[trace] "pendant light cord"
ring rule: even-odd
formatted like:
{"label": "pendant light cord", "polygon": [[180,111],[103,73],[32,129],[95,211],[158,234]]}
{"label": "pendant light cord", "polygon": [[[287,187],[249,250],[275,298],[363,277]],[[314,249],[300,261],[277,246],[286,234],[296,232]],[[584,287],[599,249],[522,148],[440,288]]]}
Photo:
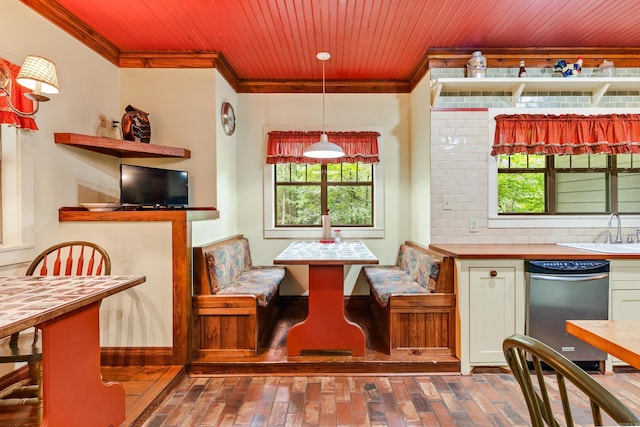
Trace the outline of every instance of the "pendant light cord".
{"label": "pendant light cord", "polygon": [[322,119],[323,125],[322,132],[324,135],[325,131],[325,60],[323,60],[322,63],[322,71],[323,71],[322,75],[323,81],[322,80],[323,91],[323,95],[322,100],[323,104]]}

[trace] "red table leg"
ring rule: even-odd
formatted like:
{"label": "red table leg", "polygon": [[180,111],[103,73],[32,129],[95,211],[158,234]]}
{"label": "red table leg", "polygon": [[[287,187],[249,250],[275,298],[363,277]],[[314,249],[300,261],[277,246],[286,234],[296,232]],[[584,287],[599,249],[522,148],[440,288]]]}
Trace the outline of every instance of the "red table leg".
{"label": "red table leg", "polygon": [[287,342],[287,351],[289,356],[299,356],[302,350],[351,350],[353,356],[365,356],[365,336],[361,327],[347,319],[344,314],[343,265],[309,265],[309,285],[308,314],[306,320],[293,326],[288,333]]}
{"label": "red table leg", "polygon": [[116,383],[103,383],[101,379],[100,368],[99,311],[100,302],[88,306],[40,325],[42,329],[43,361],[42,359],[44,412],[42,426],[50,427],[65,426],[63,427],[118,426],[125,420],[125,394],[123,386]]}

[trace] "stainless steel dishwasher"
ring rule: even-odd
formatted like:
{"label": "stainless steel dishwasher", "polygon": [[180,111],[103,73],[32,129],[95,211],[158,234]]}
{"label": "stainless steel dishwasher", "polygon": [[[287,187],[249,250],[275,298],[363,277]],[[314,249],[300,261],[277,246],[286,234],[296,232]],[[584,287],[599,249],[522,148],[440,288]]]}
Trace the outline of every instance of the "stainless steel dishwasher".
{"label": "stainless steel dishwasher", "polygon": [[587,320],[592,319],[608,319],[609,276],[610,265],[608,260],[525,260],[526,289],[526,310],[525,333],[540,340],[556,350],[572,361],[602,361],[606,359],[606,354],[566,332],[565,321],[569,319]]}

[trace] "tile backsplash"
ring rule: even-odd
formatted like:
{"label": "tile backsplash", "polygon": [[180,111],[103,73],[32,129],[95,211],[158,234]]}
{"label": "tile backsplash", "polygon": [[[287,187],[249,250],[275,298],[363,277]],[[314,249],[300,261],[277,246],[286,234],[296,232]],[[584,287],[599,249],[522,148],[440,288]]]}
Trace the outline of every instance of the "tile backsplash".
{"label": "tile backsplash", "polygon": [[[489,217],[489,188],[491,163],[494,159],[489,155],[493,141],[493,117],[498,110],[501,114],[512,114],[523,113],[523,108],[511,107],[510,102],[502,101],[502,95],[480,96],[464,96],[454,96],[456,103],[438,103],[438,108],[431,112],[431,243],[459,243],[488,244],[495,243],[530,244],[568,242],[592,242],[595,236],[608,228],[606,215],[576,221],[565,227],[562,223],[549,226],[544,223],[522,220],[522,226],[511,224],[506,228]],[[608,105],[603,98],[598,108],[590,107],[590,94],[584,94],[588,108],[583,108],[582,95],[568,97],[569,108],[556,104],[558,96],[540,96],[524,108],[540,108],[527,113],[561,114],[597,114],[638,112],[638,95],[619,96],[622,105]],[[636,227],[640,225],[640,217],[622,215],[623,237],[631,232],[635,237]],[[444,77],[439,71],[447,71],[447,77],[454,77],[451,73],[457,70],[442,70],[434,69],[431,78]],[[464,111],[447,111],[447,108],[486,108],[486,110]],[[472,222],[478,229],[472,231]],[[457,76],[462,78],[462,69]]]}

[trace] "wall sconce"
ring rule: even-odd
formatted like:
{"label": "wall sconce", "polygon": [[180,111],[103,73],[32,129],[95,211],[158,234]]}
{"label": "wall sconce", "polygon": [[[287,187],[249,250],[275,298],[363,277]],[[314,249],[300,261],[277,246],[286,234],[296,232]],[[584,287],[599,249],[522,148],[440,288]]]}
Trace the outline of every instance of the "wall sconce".
{"label": "wall sconce", "polygon": [[45,102],[51,99],[44,94],[55,94],[59,93],[59,87],[55,64],[51,61],[43,57],[32,55],[26,56],[26,58],[16,78],[16,82],[23,87],[32,91],[23,95],[33,102],[33,111],[27,112],[18,110],[12,103],[11,99],[12,83],[10,72],[2,67],[0,67],[0,96],[6,95],[8,98],[8,104],[12,111],[21,116],[31,116],[35,115],[39,108],[39,102]]}

